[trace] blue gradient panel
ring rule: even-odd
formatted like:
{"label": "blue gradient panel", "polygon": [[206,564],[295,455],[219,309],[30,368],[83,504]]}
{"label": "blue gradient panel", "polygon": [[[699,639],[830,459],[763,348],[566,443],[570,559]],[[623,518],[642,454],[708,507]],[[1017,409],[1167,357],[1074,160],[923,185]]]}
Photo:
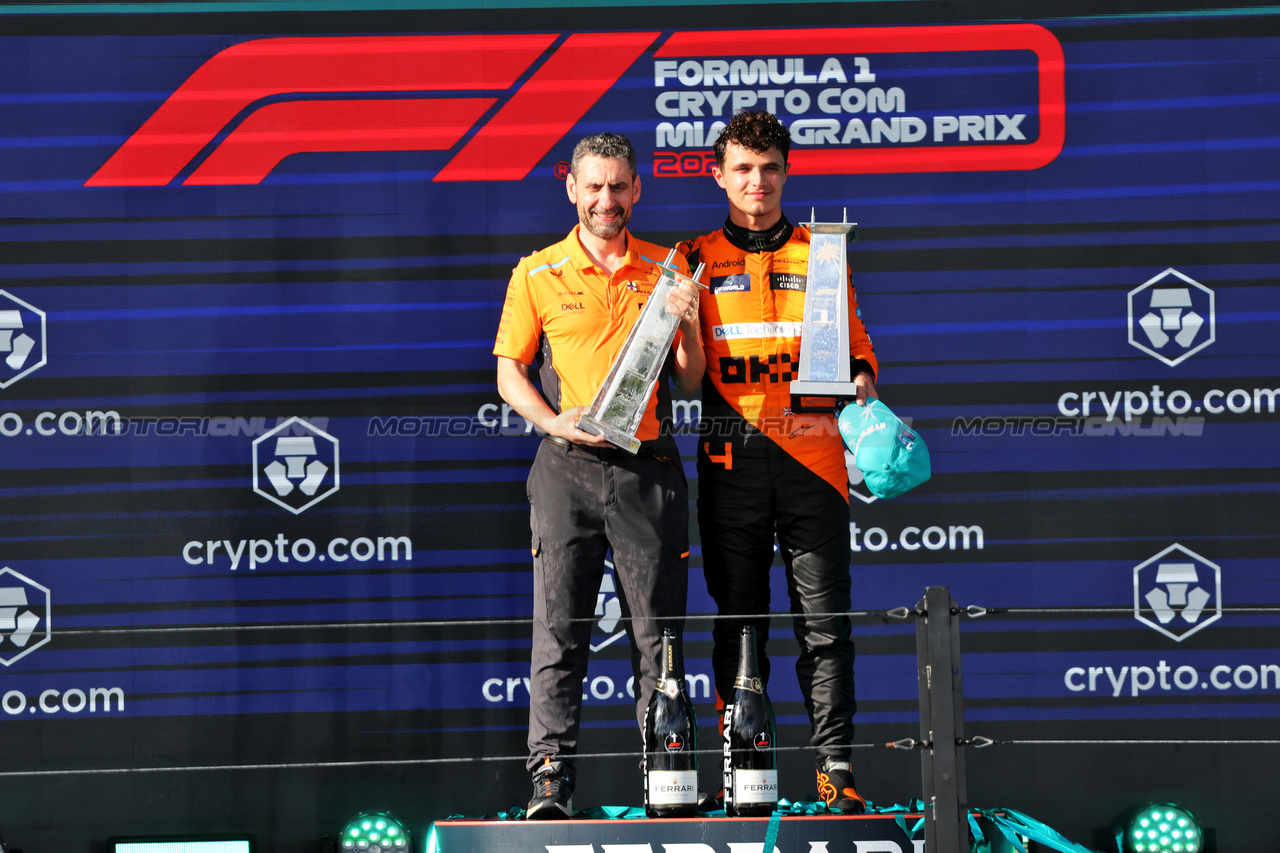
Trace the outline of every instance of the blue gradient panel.
{"label": "blue gradient panel", "polygon": [[[0,36],[0,289],[45,314],[1,303],[2,361],[21,332],[44,333],[46,364],[0,370],[0,565],[51,591],[52,642],[7,664],[2,721],[387,711],[389,728],[506,731],[527,697],[530,582],[524,478],[538,440],[496,394],[491,346],[509,272],[519,258],[561,237],[574,223],[557,170],[583,134],[618,129],[636,142],[644,191],[631,228],[666,245],[718,226],[725,198],[709,177],[659,177],[661,121],[715,121],[716,114],[660,115],[660,95],[761,87],[654,85],[656,51],[678,31],[663,17],[656,40],[520,180],[433,181],[476,132],[442,151],[297,153],[256,184],[182,185],[260,103],[237,116],[165,186],[85,186],[90,177],[211,57],[234,44],[293,34]],[[855,610],[913,606],[927,585],[948,585],[961,605],[1056,609],[1049,617],[994,613],[963,628],[969,717],[983,721],[1268,719],[1280,699],[1280,618],[1229,609],[1280,602],[1274,570],[1280,478],[1276,275],[1280,272],[1280,41],[1264,29],[1206,39],[1148,37],[1140,24],[1043,21],[1065,52],[1066,134],[1062,151],[1042,168],[790,175],[785,193],[789,218],[859,221],[849,263],[882,367],[879,393],[930,445],[934,479],[889,504],[852,485]],[[837,113],[840,131],[860,119],[1020,113],[1029,141],[1042,130],[1034,54],[1013,49],[870,55],[878,86],[905,90],[902,112]],[[1178,640],[1134,618],[1134,569],[1177,542],[1221,574],[1208,593],[1227,613]],[[911,629],[858,617],[858,685],[866,722],[911,723],[917,696]],[[587,726],[629,727],[629,648],[604,608],[594,628]],[[297,512],[301,474],[284,494],[265,474],[280,426],[299,416],[327,435],[325,497]],[[1141,288],[1191,289],[1169,269],[1197,283],[1196,299],[1157,318],[1171,339],[1199,317],[1196,351],[1171,366],[1129,308]],[[804,729],[788,619],[774,624],[774,697],[789,728]],[[694,541],[688,671],[709,673],[709,612]],[[692,495],[697,399],[677,411]],[[788,123],[826,121],[816,82]],[[1171,620],[1187,632],[1209,616],[1178,612]],[[780,570],[772,580],[774,611],[788,601]],[[0,658],[21,652],[6,628]],[[412,715],[447,711],[428,725]]]}

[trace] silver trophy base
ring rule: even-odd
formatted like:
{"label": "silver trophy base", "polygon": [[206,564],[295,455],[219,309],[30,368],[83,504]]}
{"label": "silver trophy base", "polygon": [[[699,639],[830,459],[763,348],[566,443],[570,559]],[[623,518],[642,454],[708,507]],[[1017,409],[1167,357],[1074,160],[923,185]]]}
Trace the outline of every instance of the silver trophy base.
{"label": "silver trophy base", "polygon": [[638,452],[641,442],[633,436],[599,421],[588,415],[581,415],[578,419],[577,424],[578,428],[590,434],[602,436],[612,444],[634,455]]}
{"label": "silver trophy base", "polygon": [[[857,386],[854,382],[831,381],[815,381],[793,380],[789,387],[793,411],[798,413],[829,412],[842,401],[850,401],[857,397]],[[812,401],[812,405],[802,405],[803,398]]]}

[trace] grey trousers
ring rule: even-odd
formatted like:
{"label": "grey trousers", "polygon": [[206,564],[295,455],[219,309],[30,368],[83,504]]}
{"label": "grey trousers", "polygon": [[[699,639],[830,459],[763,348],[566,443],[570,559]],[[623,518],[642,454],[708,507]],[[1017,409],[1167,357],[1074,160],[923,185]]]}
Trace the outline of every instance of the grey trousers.
{"label": "grey trousers", "polygon": [[609,547],[612,551],[619,596],[631,643],[637,720],[640,725],[658,674],[663,627],[680,627],[686,609],[688,577],[688,501],[686,481],[678,458],[655,457],[643,448],[639,457],[614,449],[594,451],[542,441],[526,485],[531,507],[534,596],[534,616],[531,660],[528,768],[533,771],[548,755],[572,770],[578,742],[583,684],[587,671],[592,620]]}

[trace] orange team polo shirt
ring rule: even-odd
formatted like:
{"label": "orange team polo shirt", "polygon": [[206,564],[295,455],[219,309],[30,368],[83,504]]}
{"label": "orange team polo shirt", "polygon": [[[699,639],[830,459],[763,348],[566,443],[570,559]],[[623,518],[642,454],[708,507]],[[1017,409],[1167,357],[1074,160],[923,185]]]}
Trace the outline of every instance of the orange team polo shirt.
{"label": "orange team polo shirt", "polygon": [[[848,474],[845,467],[843,443],[832,415],[791,414],[790,382],[798,377],[800,347],[809,269],[810,231],[798,224],[785,244],[770,252],[748,252],[731,244],[722,229],[678,245],[679,252],[706,264],[704,279],[709,288],[700,301],[700,317],[707,362],[704,386],[709,384],[716,394],[703,394],[703,419],[718,417],[717,407],[726,404],[847,498]],[[874,373],[878,371],[878,362],[863,322],[850,275],[849,282],[849,355],[866,363]]]}
{"label": "orange team polo shirt", "polygon": [[[541,354],[542,392],[557,413],[578,406],[590,407],[661,274],[660,265],[667,257],[670,250],[637,238],[627,231],[627,255],[624,263],[611,277],[593,264],[580,243],[577,226],[564,240],[519,261],[509,283],[493,352],[529,365]],[[651,395],[635,437],[644,442],[659,437],[656,393]],[[674,262],[686,275],[689,267],[678,254]]]}

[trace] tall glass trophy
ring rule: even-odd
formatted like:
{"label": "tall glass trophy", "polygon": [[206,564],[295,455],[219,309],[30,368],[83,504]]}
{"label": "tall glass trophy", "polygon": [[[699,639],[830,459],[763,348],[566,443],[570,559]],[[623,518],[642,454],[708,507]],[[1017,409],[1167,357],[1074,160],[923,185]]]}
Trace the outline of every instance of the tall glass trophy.
{"label": "tall glass trophy", "polygon": [[846,244],[856,238],[856,223],[847,223],[847,209],[840,223],[819,223],[812,220],[807,226],[811,232],[798,376],[790,385],[793,412],[830,412],[836,404],[856,397],[856,388],[850,376],[848,275]]}
{"label": "tall glass trophy", "polygon": [[702,288],[697,281],[704,267],[701,263],[691,279],[673,266],[676,254],[673,249],[660,266],[662,274],[641,311],[640,315],[606,377],[590,409],[578,419],[578,428],[588,433],[602,436],[612,444],[634,454],[642,444],[635,435],[679,326],[680,318],[667,311],[669,292],[684,280]]}

